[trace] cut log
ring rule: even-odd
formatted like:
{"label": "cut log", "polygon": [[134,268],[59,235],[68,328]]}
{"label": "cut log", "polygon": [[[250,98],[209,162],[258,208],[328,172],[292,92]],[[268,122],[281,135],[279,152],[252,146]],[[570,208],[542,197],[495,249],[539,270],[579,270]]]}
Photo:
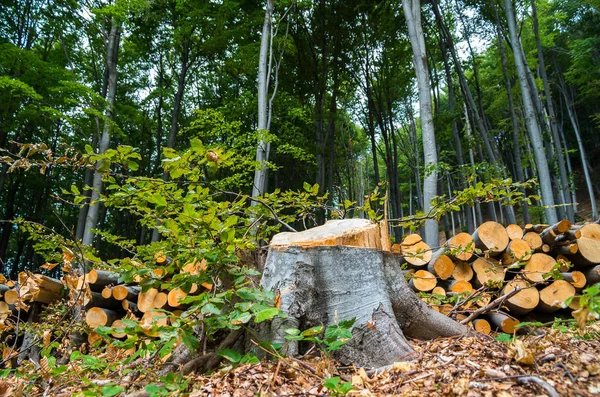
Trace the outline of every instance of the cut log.
{"label": "cut log", "polygon": [[557,280],[548,286],[542,289],[539,293],[540,297],[540,301],[537,307],[537,310],[547,313],[552,313],[566,307],[566,300],[574,296],[576,292],[574,287],[567,281],[563,280]]}
{"label": "cut log", "polygon": [[550,256],[546,254],[540,253],[534,253],[531,257],[527,263],[524,267],[522,271],[523,276],[529,281],[534,282],[542,282],[546,280],[549,276],[543,276],[551,272],[556,263],[556,260]]}
{"label": "cut log", "polygon": [[579,226],[575,226],[571,229],[578,230],[581,234],[580,238],[581,237],[589,238],[595,240],[600,240],[600,224],[594,223],[590,223],[592,224],[587,224]]}
{"label": "cut log", "polygon": [[533,232],[529,232],[525,234],[523,238],[534,251],[538,251],[542,249],[543,242],[541,238],[537,233]]}
{"label": "cut log", "polygon": [[431,294],[435,295],[446,296],[446,291],[443,287],[439,286],[436,286],[431,292]]}
{"label": "cut log", "polygon": [[410,235],[405,238],[401,244],[401,253],[404,257],[404,260],[411,266],[415,268],[419,268],[425,266],[431,261],[433,255],[430,246],[423,241],[418,241],[412,244],[408,244],[416,239]]}
{"label": "cut log", "polygon": [[519,320],[503,312],[499,311],[493,311],[488,313],[488,317],[491,327],[497,331],[512,334],[516,331],[516,326],[521,322]]}
{"label": "cut log", "polygon": [[472,236],[467,233],[462,232],[456,235],[449,239],[446,245],[449,249],[449,251],[447,254],[458,260],[465,261],[470,260],[473,255],[475,248],[475,244]]}
{"label": "cut log", "polygon": [[156,288],[151,288],[144,292],[139,292],[137,304],[139,311],[144,313],[154,308],[154,299],[159,292]]}
{"label": "cut log", "polygon": [[140,324],[144,330],[146,335],[154,337],[158,336],[158,330],[152,330],[153,326],[159,327],[168,325],[168,315],[161,311],[151,310],[146,312],[140,321]]}
{"label": "cut log", "polygon": [[508,282],[502,291],[503,296],[519,287],[520,291],[506,300],[504,304],[508,309],[511,314],[519,316],[527,314],[536,308],[539,302],[539,293],[537,289],[533,287],[525,280],[516,278]]}
{"label": "cut log", "polygon": [[568,258],[564,255],[559,254],[555,256],[556,260],[559,265],[559,270],[562,272],[568,272],[572,266]]}
{"label": "cut log", "polygon": [[454,293],[459,293],[457,294],[468,292],[474,292],[474,290],[471,283],[467,281],[461,280],[447,280],[441,283],[443,287],[447,292],[447,294]]}
{"label": "cut log", "polygon": [[469,263],[464,261],[455,260],[455,265],[454,269],[452,273],[452,278],[456,280],[463,281],[470,281],[473,277],[474,272]]}
{"label": "cut log", "polygon": [[491,326],[489,322],[487,320],[483,319],[477,319],[473,321],[473,328],[478,332],[483,334],[488,335],[491,333]]}
{"label": "cut log", "polygon": [[332,246],[339,245],[382,249],[389,245],[389,241],[382,241],[382,234],[379,226],[371,221],[363,219],[346,219],[342,220],[331,220],[320,226],[299,233],[285,232],[276,234],[272,239],[270,243],[270,247],[293,246],[307,247],[318,246]]}
{"label": "cut log", "polygon": [[525,232],[533,232],[537,234],[541,233],[544,229],[545,229],[550,225],[544,224],[538,224],[534,225],[530,224],[527,224],[524,229]]}
{"label": "cut log", "polygon": [[189,295],[180,288],[175,288],[171,290],[170,290],[167,296],[167,302],[170,307],[175,308],[184,308],[190,306],[187,304],[183,304],[179,302],[184,299]]}
{"label": "cut log", "polygon": [[153,304],[154,308],[158,309],[162,309],[167,307],[168,299],[168,294],[164,292],[159,292],[154,298]]}
{"label": "cut log", "polygon": [[496,288],[500,288],[501,284],[505,279],[506,275],[506,269],[500,265],[499,261],[493,258],[479,258],[471,264],[474,272],[475,272],[474,285],[478,287],[485,286],[483,285],[493,286],[497,285]]}
{"label": "cut log", "polygon": [[572,255],[576,254],[579,250],[578,244],[576,243],[571,243],[566,245],[556,246],[554,248],[554,252],[558,254],[565,255]]}
{"label": "cut log", "polygon": [[577,289],[575,290],[579,290],[586,286],[587,282],[587,281],[586,277],[584,273],[580,271],[574,271],[570,272],[565,272],[561,273],[563,279],[567,281]]}
{"label": "cut log", "polygon": [[[593,238],[587,237],[582,237],[575,241],[578,249],[576,253],[572,255],[567,255],[573,264],[579,266],[590,266],[600,264],[600,241]],[[583,235],[584,228],[581,229]],[[596,226],[600,226],[600,225],[594,225]]]}
{"label": "cut log", "polygon": [[122,306],[120,301],[118,301],[112,298],[106,299],[99,293],[91,291],[91,294],[85,294],[83,301],[83,305],[87,307],[100,307],[109,309],[120,310]]}
{"label": "cut log", "polygon": [[[119,330],[124,330],[125,327],[121,319],[117,319],[119,320],[116,320],[112,323],[111,328]],[[124,338],[128,335],[124,332],[115,332],[113,331],[112,335],[113,337],[119,339]]]}
{"label": "cut log", "polygon": [[96,343],[100,344],[103,339],[103,337],[94,331],[90,331],[88,334],[87,339],[88,343],[90,346],[94,346]]}
{"label": "cut log", "polygon": [[519,225],[515,224],[508,224],[510,225],[506,226],[506,230],[510,240],[521,239],[522,239],[524,235],[524,231],[523,230]]}
{"label": "cut log", "polygon": [[4,301],[0,301],[0,314],[7,314],[12,312],[12,310],[9,304]]}
{"label": "cut log", "polygon": [[587,285],[592,285],[598,283],[600,283],[600,265],[596,265],[596,266],[586,269],[584,269],[580,272],[582,272],[586,278],[587,282]]}
{"label": "cut log", "polygon": [[502,260],[503,265],[510,265],[516,262],[524,262],[528,261],[533,253],[532,249],[526,241],[522,239],[514,239],[509,243],[505,252],[503,253]]}
{"label": "cut log", "polygon": [[557,236],[554,242],[556,244],[564,244],[582,237],[582,234],[580,230],[570,230]]}
{"label": "cut log", "polygon": [[428,271],[433,274],[440,279],[445,280],[451,277],[454,270],[455,266],[454,262],[446,255],[440,255],[435,258],[435,254],[428,266]]}
{"label": "cut log", "polygon": [[[395,255],[374,249],[335,246],[302,248],[292,247],[270,248],[261,284],[267,290],[280,291],[280,309],[288,315],[286,319],[276,318],[261,330],[261,339],[279,343],[287,342],[285,338],[287,328],[303,329],[320,324],[327,326],[343,320],[356,319],[352,330],[353,338],[339,351],[335,353],[335,358],[341,361],[365,367],[381,367],[408,357],[413,350],[403,335],[424,339],[462,334],[466,333],[466,328],[428,307],[410,288],[406,282]],[[290,342],[286,354],[298,353],[298,344]]]}
{"label": "cut log", "polygon": [[92,269],[87,275],[86,279],[88,283],[92,284],[105,286],[106,285],[115,284],[119,284],[119,274],[109,271]]}
{"label": "cut log", "polygon": [[91,329],[101,326],[106,326],[111,324],[122,316],[119,312],[112,310],[99,307],[92,307],[86,310],[86,322]]}
{"label": "cut log", "polygon": [[108,299],[112,297],[113,296],[113,292],[111,288],[107,286],[105,286],[101,293],[101,295],[104,299]]}
{"label": "cut log", "polygon": [[141,292],[141,288],[139,286],[125,285],[118,285],[112,288],[112,296],[117,300],[122,300],[126,299],[132,301],[137,301],[139,293]]}
{"label": "cut log", "polygon": [[543,253],[550,253],[551,250],[551,246],[547,244],[543,244],[540,251]]}
{"label": "cut log", "polygon": [[409,284],[414,291],[419,292],[427,292],[433,290],[437,284],[437,280],[435,276],[429,272],[423,270],[419,270],[414,273],[412,278],[410,279]]}
{"label": "cut log", "polygon": [[18,303],[19,299],[19,293],[20,292],[15,289],[11,289],[13,290],[6,291],[4,294],[4,299],[6,303],[10,305],[14,305]]}
{"label": "cut log", "polygon": [[474,233],[473,237],[476,247],[484,251],[489,252],[489,255],[494,256],[501,254],[507,247],[509,239],[506,229],[499,223],[493,221],[489,221],[480,225]]}
{"label": "cut log", "polygon": [[123,311],[124,310],[129,311],[133,313],[141,313],[136,303],[126,300],[122,300],[124,301],[121,301]]}

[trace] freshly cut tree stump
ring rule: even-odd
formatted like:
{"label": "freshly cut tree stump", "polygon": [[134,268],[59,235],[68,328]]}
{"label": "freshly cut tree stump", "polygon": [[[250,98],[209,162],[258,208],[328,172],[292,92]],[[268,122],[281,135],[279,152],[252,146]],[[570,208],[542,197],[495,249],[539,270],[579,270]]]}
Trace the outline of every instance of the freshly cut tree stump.
{"label": "freshly cut tree stump", "polygon": [[286,328],[304,329],[320,324],[331,325],[343,320],[356,319],[352,330],[353,338],[335,355],[338,360],[364,367],[381,367],[400,360],[407,360],[413,351],[405,336],[423,339],[464,334],[468,329],[430,308],[411,290],[404,278],[397,256],[375,249],[340,246],[278,247],[269,249],[261,284],[266,290],[280,291],[280,309],[288,315],[286,319],[276,318],[262,329],[262,339],[284,344],[284,351],[292,355],[298,353],[298,343],[285,340]]}
{"label": "freshly cut tree stump", "polygon": [[97,307],[93,307],[86,310],[86,322],[91,328],[95,328],[99,326],[106,326],[112,324],[115,320],[119,319],[122,315],[115,311],[108,309]]}
{"label": "freshly cut tree stump", "polygon": [[531,257],[527,263],[524,267],[522,271],[523,276],[528,280],[532,282],[541,282],[545,281],[547,277],[545,279],[544,275],[550,273],[556,263],[556,260],[550,256],[546,254],[540,253],[534,253]]}
{"label": "freshly cut tree stump", "polygon": [[521,239],[523,238],[524,234],[524,232],[520,225],[514,224],[508,224],[510,225],[506,226],[506,230],[510,240]]}
{"label": "freshly cut tree stump", "polygon": [[512,334],[515,332],[516,327],[520,322],[519,320],[503,312],[499,311],[492,311],[487,314],[490,324],[496,331]]}
{"label": "freshly cut tree stump", "polygon": [[543,242],[541,238],[538,233],[532,232],[527,232],[523,237],[523,238],[534,251],[540,251],[543,245]]}
{"label": "freshly cut tree stump", "polygon": [[446,296],[446,291],[443,287],[437,286],[430,292],[433,294],[442,296]]}
{"label": "freshly cut tree stump", "polygon": [[461,280],[447,280],[441,283],[448,293],[446,294],[455,293],[474,292],[474,290],[471,283],[467,281]]}
{"label": "freshly cut tree stump", "polygon": [[548,286],[542,289],[539,293],[540,297],[540,301],[538,305],[537,310],[547,313],[552,313],[561,309],[567,307],[565,303],[568,298],[575,296],[576,290],[568,281],[562,280],[557,280]]}
{"label": "freshly cut tree stump", "polygon": [[445,280],[451,277],[453,272],[455,268],[455,263],[446,255],[434,256],[428,266],[428,271],[436,276],[442,280]]}
{"label": "freshly cut tree stump", "polygon": [[435,276],[429,272],[423,270],[419,270],[414,273],[412,278],[410,279],[409,284],[414,291],[419,292],[427,292],[433,290],[437,284],[437,280]]}
{"label": "freshly cut tree stump", "polygon": [[473,327],[477,332],[488,335],[491,333],[491,326],[490,324],[487,320],[483,319],[477,319],[473,321]]}
{"label": "freshly cut tree stump", "polygon": [[489,221],[480,225],[474,233],[473,238],[475,242],[475,246],[481,250],[489,252],[489,255],[494,256],[501,254],[507,247],[509,240],[508,234],[505,228],[499,223],[493,221]]}
{"label": "freshly cut tree stump", "polygon": [[524,262],[528,261],[531,257],[533,253],[532,249],[526,241],[521,239],[514,239],[508,244],[507,248],[502,257],[503,259],[502,261],[503,265],[508,265],[512,264],[516,262]]}
{"label": "freshly cut tree stump", "polygon": [[504,295],[518,288],[521,290],[504,302],[504,304],[513,315],[524,315],[530,312],[536,308],[539,302],[539,293],[537,289],[533,287],[526,281],[522,279],[513,279],[503,288],[502,293]]}
{"label": "freshly cut tree stump", "polygon": [[270,247],[285,246],[299,246],[303,247],[320,246],[332,246],[339,245],[382,249],[383,250],[390,251],[390,244],[387,238],[387,230],[382,234],[380,226],[368,220],[362,219],[346,219],[344,220],[330,220],[321,226],[310,229],[307,231],[297,233],[289,232],[278,233],[272,239],[270,243]]}
{"label": "freshly cut tree stump", "polygon": [[[506,274],[506,269],[500,265],[499,261],[493,258],[479,258],[472,263],[472,268],[475,273],[474,282],[475,286],[482,287],[480,286],[491,284],[501,283],[505,280]],[[501,288],[499,286],[495,288]]]}

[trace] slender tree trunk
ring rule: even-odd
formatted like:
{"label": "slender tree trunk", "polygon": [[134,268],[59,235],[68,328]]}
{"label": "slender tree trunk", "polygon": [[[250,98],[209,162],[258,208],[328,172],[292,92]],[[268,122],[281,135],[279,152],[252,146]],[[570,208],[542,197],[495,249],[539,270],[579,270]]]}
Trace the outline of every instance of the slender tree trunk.
{"label": "slender tree trunk", "polygon": [[[272,16],[274,5],[274,0],[267,0],[261,38],[261,43],[259,56],[258,79],[258,124],[257,128],[259,135],[259,140],[256,152],[256,160],[258,167],[255,172],[254,181],[252,191],[252,197],[258,197],[264,194],[267,174],[267,164],[270,146],[261,135],[268,129],[267,123],[269,118],[268,97],[268,91],[269,61],[271,36]],[[256,201],[251,203],[256,206]]]}
{"label": "slender tree trunk", "polygon": [[521,88],[527,127],[538,171],[539,178],[539,182],[542,192],[543,203],[546,207],[545,211],[547,224],[555,224],[558,220],[554,206],[553,192],[548,164],[546,156],[544,152],[541,134],[540,127],[535,116],[535,110],[532,102],[531,91],[527,80],[527,76],[521,50],[522,48],[517,32],[515,17],[512,0],[505,0],[505,5],[508,24],[515,62]]}
{"label": "slender tree trunk", "polygon": [[[517,118],[515,112],[515,106],[511,88],[512,86],[508,71],[506,53],[504,43],[504,39],[502,35],[499,16],[495,1],[496,0],[491,0],[491,4],[494,14],[496,25],[497,38],[501,59],[502,68],[507,94],[512,127],[513,152],[515,163],[515,174],[519,182],[524,182],[525,180],[523,173],[519,135],[519,128]],[[526,224],[530,223],[529,207],[527,201],[521,201],[521,206],[524,223]],[[524,188],[520,188],[521,192],[525,196],[526,193]]]}
{"label": "slender tree trunk", "polygon": [[[108,87],[106,99],[107,103],[106,114],[106,119],[112,122],[114,118],[114,108],[116,99],[117,79],[117,61],[121,29],[121,22],[114,19],[111,22],[111,27],[107,42],[106,57],[106,67],[108,71]],[[100,196],[102,185],[102,173],[98,170],[102,164],[101,161],[96,164],[92,185],[91,205],[88,210],[86,218],[85,228],[82,240],[83,245],[92,245],[94,234],[93,230],[97,225],[100,205],[97,201]],[[102,154],[108,149],[110,142],[111,122],[105,122],[99,142],[99,153]]]}
{"label": "slender tree trunk", "polygon": [[[421,22],[420,0],[403,0],[403,8],[408,27],[413,54],[413,62],[417,76],[422,134],[425,163],[428,172],[425,177],[423,190],[424,208],[425,213],[431,210],[431,201],[437,194],[437,172],[436,167],[438,162],[437,155],[435,135],[433,124],[431,96],[431,87],[428,77],[428,64],[424,38]],[[431,219],[425,223],[425,242],[433,247],[440,245],[437,220]]]}

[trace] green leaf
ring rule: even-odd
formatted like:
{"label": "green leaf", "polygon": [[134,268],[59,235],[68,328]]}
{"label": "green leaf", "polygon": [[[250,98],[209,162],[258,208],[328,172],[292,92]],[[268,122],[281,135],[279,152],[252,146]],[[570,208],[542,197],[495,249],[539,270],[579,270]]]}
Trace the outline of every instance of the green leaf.
{"label": "green leaf", "polygon": [[115,385],[107,385],[103,387],[102,387],[101,391],[103,397],[111,397],[115,396],[119,394],[124,390],[122,387]]}
{"label": "green leaf", "polygon": [[255,319],[255,323],[259,323],[264,321],[273,319],[279,313],[279,309],[275,308],[266,308],[266,309],[259,311],[256,315]]}
{"label": "green leaf", "polygon": [[133,161],[129,161],[127,162],[127,166],[130,170],[134,171],[137,171],[139,168],[139,164]]}
{"label": "green leaf", "polygon": [[302,336],[307,337],[318,335],[322,333],[324,329],[324,325],[320,325],[318,326],[312,327],[306,330],[301,333]]}
{"label": "green leaf", "polygon": [[219,315],[221,314],[221,310],[218,307],[211,303],[208,303],[202,307],[201,312],[203,314],[212,314]]}
{"label": "green leaf", "polygon": [[303,185],[303,187],[305,191],[310,193],[312,190],[312,188],[310,184],[306,182],[304,182]]}
{"label": "green leaf", "polygon": [[504,333],[500,333],[499,335],[495,337],[495,340],[499,342],[503,342],[507,343],[511,341],[512,339],[512,335]]}
{"label": "green leaf", "polygon": [[338,377],[331,377],[333,378],[328,378],[323,381],[323,386],[328,389],[333,390],[337,390],[340,380],[340,378]]}
{"label": "green leaf", "polygon": [[225,358],[233,363],[238,363],[241,361],[242,357],[240,353],[234,350],[230,349],[225,349],[223,350],[217,350],[217,354]]}
{"label": "green leaf", "polygon": [[179,333],[184,344],[191,352],[195,352],[200,346],[200,342],[195,336],[192,330],[190,329],[181,329],[180,327],[180,331]]}

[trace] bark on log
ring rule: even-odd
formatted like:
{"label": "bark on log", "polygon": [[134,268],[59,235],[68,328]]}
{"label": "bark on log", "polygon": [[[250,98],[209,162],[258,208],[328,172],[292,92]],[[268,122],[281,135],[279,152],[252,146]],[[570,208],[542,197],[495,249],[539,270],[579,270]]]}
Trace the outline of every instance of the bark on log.
{"label": "bark on log", "polygon": [[596,265],[596,266],[586,269],[582,270],[582,272],[586,278],[588,286],[589,285],[594,285],[592,284],[600,283],[600,265]]}
{"label": "bark on log", "polygon": [[119,275],[120,274],[108,271],[92,269],[87,275],[86,278],[87,282],[91,284],[100,285],[105,286],[103,285],[118,284],[119,282]]}
{"label": "bark on log", "polygon": [[575,290],[580,290],[587,285],[587,281],[586,277],[584,273],[580,271],[573,271],[571,272],[565,272],[561,273],[562,276],[565,281],[567,281],[577,289]]}
{"label": "bark on log", "polygon": [[500,331],[505,333],[512,334],[515,332],[516,327],[520,322],[519,320],[503,312],[499,311],[492,311],[487,314],[490,324],[496,331]]}
{"label": "bark on log", "polygon": [[331,325],[354,317],[356,321],[352,330],[354,338],[335,355],[339,360],[367,367],[380,367],[405,358],[413,351],[403,335],[425,339],[466,333],[466,328],[430,308],[416,296],[408,286],[398,265],[398,260],[393,255],[373,249],[334,246],[301,248],[291,247],[270,248],[261,284],[267,290],[280,291],[281,310],[289,315],[286,319],[277,318],[263,329],[263,339],[287,344],[287,354],[298,353],[298,343],[286,341],[284,330],[288,328],[304,329],[319,324]]}
{"label": "bark on log", "polygon": [[501,254],[507,247],[509,240],[508,234],[505,228],[499,223],[492,221],[488,221],[479,226],[477,230],[474,232],[473,237],[476,247],[484,251],[488,251],[491,256],[495,256]]}

